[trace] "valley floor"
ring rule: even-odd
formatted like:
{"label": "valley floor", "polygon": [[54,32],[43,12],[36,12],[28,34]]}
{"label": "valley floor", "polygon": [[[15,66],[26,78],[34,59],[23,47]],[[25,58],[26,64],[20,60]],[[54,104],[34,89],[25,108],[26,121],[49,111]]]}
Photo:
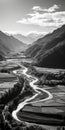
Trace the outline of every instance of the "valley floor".
{"label": "valley floor", "polygon": [[[17,116],[19,120],[21,121],[28,122],[27,124],[24,123],[26,128],[28,127],[29,130],[32,130],[30,129],[29,128],[31,124],[32,126],[33,122],[35,127],[35,123],[38,124],[37,130],[40,129],[40,124],[42,129],[42,130],[46,129],[47,130],[57,130],[57,128],[58,126],[60,130],[61,129],[60,125],[61,126],[65,125],[65,70],[51,69],[42,68],[32,67],[25,63],[28,68],[28,75],[32,75],[33,78],[24,76],[24,77],[28,82],[28,83],[32,81],[35,78],[33,77],[37,77],[38,81],[34,84],[39,88],[37,88],[40,93],[34,98],[30,100],[32,101],[27,103],[29,104],[24,105],[24,107],[18,111]],[[24,62],[20,59],[13,59],[5,61],[4,60],[1,64],[0,62],[0,97],[9,91],[9,89],[12,89],[15,83],[16,84],[18,81],[18,76],[20,77],[22,76],[24,67],[21,67],[21,66],[23,63]],[[16,97],[18,97],[17,101],[17,105],[29,98],[31,98],[32,95],[33,97],[35,93],[36,95],[36,91],[32,90],[29,88],[28,87],[28,91],[26,87],[26,92],[25,90],[24,95],[23,97],[21,92],[19,96]],[[47,93],[43,93],[41,90],[43,89],[49,92],[52,96],[53,97],[48,100],[44,101],[44,99],[48,96]],[[17,122],[17,121],[12,118],[11,120],[14,120],[15,124],[17,124],[18,124],[18,128],[19,127],[21,127],[21,122],[20,123],[19,125]],[[4,67],[7,72],[2,72],[3,69],[4,71]],[[53,125],[54,126],[47,126],[49,125]],[[44,125],[48,125],[46,126],[44,128]],[[10,101],[10,105],[11,107],[11,103]],[[16,111],[16,107],[15,105],[15,109]],[[55,126],[54,125],[57,125],[57,127]],[[14,68],[18,67],[17,68],[17,69]],[[11,124],[10,124],[10,125],[14,126]],[[11,127],[12,129],[14,128],[12,127]],[[37,128],[33,129],[36,130],[36,129]],[[14,74],[13,72],[14,70]],[[12,123],[11,121],[10,123]],[[16,130],[16,128],[14,129]]]}

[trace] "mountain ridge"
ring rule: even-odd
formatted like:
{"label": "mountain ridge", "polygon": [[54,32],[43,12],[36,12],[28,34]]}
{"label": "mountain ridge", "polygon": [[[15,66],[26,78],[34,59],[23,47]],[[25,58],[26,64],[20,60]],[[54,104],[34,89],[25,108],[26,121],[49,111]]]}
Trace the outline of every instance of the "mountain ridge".
{"label": "mountain ridge", "polygon": [[[35,42],[34,41],[34,45],[33,45],[26,50],[25,54],[29,57],[31,57],[35,61],[37,66],[48,67],[50,67],[57,68],[55,67],[60,68],[65,68],[65,56],[64,58],[65,52],[65,25],[63,25],[63,26],[55,30],[50,34],[48,34],[44,37],[39,39]],[[59,58],[60,56],[60,60]]]}

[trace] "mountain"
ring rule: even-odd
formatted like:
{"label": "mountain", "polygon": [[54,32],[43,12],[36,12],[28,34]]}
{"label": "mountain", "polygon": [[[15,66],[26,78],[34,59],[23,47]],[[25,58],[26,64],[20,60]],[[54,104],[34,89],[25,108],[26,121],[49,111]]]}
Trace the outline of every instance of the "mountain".
{"label": "mountain", "polygon": [[30,39],[31,38],[35,39],[35,41],[38,39],[43,37],[44,35],[40,33],[39,34],[34,32],[32,32],[27,35]]}
{"label": "mountain", "polygon": [[26,44],[25,44],[12,36],[9,36],[4,33],[1,31],[0,32],[0,39],[2,40],[3,44],[4,45],[11,50],[14,51],[21,49],[24,50],[26,46]]}
{"label": "mountain", "polygon": [[35,39],[30,37],[25,36],[21,34],[17,34],[13,35],[14,37],[21,41],[22,41],[27,44],[30,44],[35,41]]}
{"label": "mountain", "polygon": [[0,38],[0,60],[3,60],[5,56],[9,54],[10,50],[4,45],[3,46],[3,42]]}
{"label": "mountain", "polygon": [[33,58],[36,63],[37,66],[47,67],[58,68],[65,68],[65,25],[63,25],[63,26],[59,28],[52,33],[51,34],[47,34],[45,37],[41,38],[34,42],[34,44],[26,50],[25,54],[29,57]]}
{"label": "mountain", "polygon": [[27,47],[27,45],[17,39],[12,36],[9,36],[7,35],[1,31],[0,32],[0,60],[4,57],[10,54],[11,53],[15,53],[21,50],[22,51],[24,51]]}
{"label": "mountain", "polygon": [[13,36],[19,40],[27,44],[31,44],[39,38],[42,37],[42,34],[38,34],[30,33],[32,34],[27,34],[29,35],[25,36],[21,34],[14,34]]}

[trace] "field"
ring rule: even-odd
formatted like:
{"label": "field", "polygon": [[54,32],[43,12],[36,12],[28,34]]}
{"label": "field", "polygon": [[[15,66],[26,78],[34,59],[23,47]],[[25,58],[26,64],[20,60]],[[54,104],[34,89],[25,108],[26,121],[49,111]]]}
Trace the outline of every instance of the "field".
{"label": "field", "polygon": [[[4,112],[5,110],[6,120],[8,120],[11,126],[11,129],[13,129],[13,124],[16,130],[16,127],[22,127],[20,128],[24,127],[24,125],[26,129],[25,130],[29,127],[30,129],[30,127],[36,130],[40,129],[45,130],[57,130],[57,128],[55,125],[59,126],[65,125],[65,121],[64,123],[65,117],[65,70],[56,69],[42,68],[37,67],[33,66],[28,66],[27,62],[26,65],[23,66],[26,66],[28,69],[27,75],[28,74],[34,77],[27,78],[29,77],[26,78],[24,86],[26,86],[23,92],[21,91],[19,95],[16,96],[16,94],[13,92],[16,91],[17,95],[18,93],[19,89],[19,85],[17,88],[17,92],[15,86],[15,85],[18,81],[17,78],[13,72],[14,70],[14,73],[16,69],[16,75],[21,76],[23,70],[22,69],[18,64],[22,64],[21,58],[20,61],[17,59],[11,59],[6,62],[4,60],[1,64],[0,62],[0,97],[6,93],[7,93],[9,89],[10,91],[11,89],[10,94],[13,93],[13,95],[17,98],[8,103],[7,109],[5,106]],[[19,119],[22,121],[23,121],[23,126],[22,126],[22,122],[21,125],[20,122],[18,125],[18,122],[12,118],[11,113],[17,106],[20,103],[34,95],[36,93],[34,89],[29,86],[29,82],[33,81],[35,76],[36,77],[38,78],[37,84],[36,82],[35,84],[39,87],[37,88],[42,88],[37,91],[41,92],[35,98],[28,102],[28,104],[23,107],[17,114],[18,119]],[[48,97],[48,94],[41,90],[42,89],[48,91],[53,96],[51,99],[44,101],[45,98]],[[8,94],[9,98],[11,97]],[[29,122],[26,124],[24,123]],[[26,77],[25,74],[24,77]],[[11,88],[13,88],[14,86],[14,89]],[[9,118],[7,117],[10,116]],[[14,91],[12,91],[13,89]],[[2,106],[1,107],[2,109]],[[48,126],[45,126],[46,125]]]}
{"label": "field", "polygon": [[[39,80],[36,84],[39,86],[37,87],[43,88],[43,89],[48,91],[52,94],[53,98],[46,101],[43,101],[45,97],[45,95],[43,92],[42,94],[37,96],[36,98],[32,100],[30,104],[25,106],[24,107],[20,112],[18,116],[24,120],[26,119],[30,121],[31,120],[31,116],[33,116],[33,122],[35,121],[36,117],[36,112],[37,114],[37,119],[43,120],[42,122],[44,122],[44,115],[45,116],[49,116],[49,119],[47,120],[51,120],[52,119],[51,116],[54,118],[54,116],[56,116],[58,120],[63,120],[65,117],[65,70],[57,69],[53,69],[41,68],[39,69],[38,67],[34,67],[33,71],[29,72],[30,73],[33,75],[37,76]],[[38,117],[39,115],[40,113],[40,117]],[[54,123],[53,121],[52,125]],[[22,118],[21,116],[22,114]],[[43,114],[43,118],[42,116]],[[39,123],[39,120],[38,121]]]}
{"label": "field", "polygon": [[[12,88],[17,81],[17,80],[16,76],[7,72],[6,70],[8,70],[14,67],[15,66],[16,68],[15,64],[6,64],[6,62],[2,63],[0,63],[0,97],[10,89]],[[2,71],[4,72],[1,72]],[[6,71],[6,72],[5,73],[5,71]]]}

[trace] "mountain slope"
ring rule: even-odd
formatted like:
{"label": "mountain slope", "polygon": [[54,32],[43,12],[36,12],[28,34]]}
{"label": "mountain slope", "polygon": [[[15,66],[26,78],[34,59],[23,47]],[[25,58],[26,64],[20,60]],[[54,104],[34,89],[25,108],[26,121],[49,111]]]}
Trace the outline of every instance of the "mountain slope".
{"label": "mountain slope", "polygon": [[[45,55],[40,56],[37,62],[37,65],[43,67],[43,66],[47,67],[58,68],[65,68],[65,40],[59,43],[61,44],[57,46],[52,49],[51,48],[48,52],[47,51]],[[40,59],[40,60],[39,61],[39,59]]]}
{"label": "mountain slope", "polygon": [[7,56],[9,56],[11,52],[11,54],[21,51],[24,51],[27,47],[27,45],[21,42],[12,36],[9,36],[4,33],[1,31],[0,32],[0,60],[1,60]]}
{"label": "mountain slope", "polygon": [[64,25],[60,28],[59,28],[52,33],[45,36],[45,37],[38,40],[34,43],[34,45],[27,49],[26,54],[26,55],[31,57],[36,61],[36,65],[41,66],[48,67],[61,68],[65,68],[65,25]]}
{"label": "mountain slope", "polygon": [[[24,50],[26,46],[27,45],[23,43],[16,39],[12,36],[9,36],[4,33],[0,31],[0,40],[2,41],[2,45],[3,45],[7,48],[12,51],[17,51],[21,49]],[[0,42],[0,44],[1,44],[1,43]]]}
{"label": "mountain slope", "polygon": [[0,60],[3,60],[6,55],[9,55],[10,50],[4,45],[3,46],[3,42],[0,38]]}

